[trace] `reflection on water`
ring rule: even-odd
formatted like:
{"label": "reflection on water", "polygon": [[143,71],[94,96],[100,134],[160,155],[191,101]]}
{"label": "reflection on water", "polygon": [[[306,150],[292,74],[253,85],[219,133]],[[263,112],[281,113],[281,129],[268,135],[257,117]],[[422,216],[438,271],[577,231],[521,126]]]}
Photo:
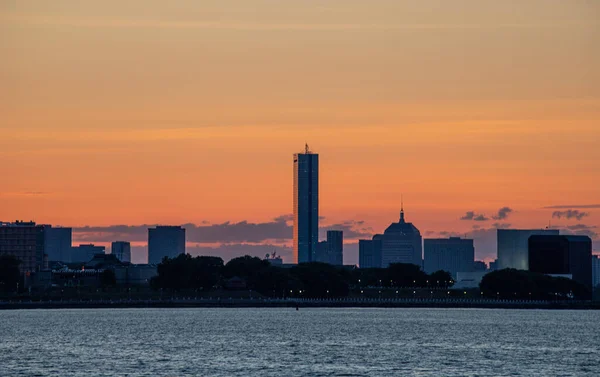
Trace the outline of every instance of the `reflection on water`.
{"label": "reflection on water", "polygon": [[287,308],[265,309],[113,309],[0,311],[0,376],[155,376],[406,376],[467,376],[498,375],[597,376],[600,369],[600,313],[594,311],[495,310],[487,309],[302,309]]}

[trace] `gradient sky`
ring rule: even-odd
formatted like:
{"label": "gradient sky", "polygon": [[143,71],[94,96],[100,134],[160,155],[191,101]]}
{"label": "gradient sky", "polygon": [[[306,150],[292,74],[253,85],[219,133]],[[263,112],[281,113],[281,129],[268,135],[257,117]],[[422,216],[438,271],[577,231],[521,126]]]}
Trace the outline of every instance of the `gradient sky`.
{"label": "gradient sky", "polygon": [[[21,219],[114,232],[110,225],[175,224],[230,225],[245,221],[258,227],[282,223],[275,218],[292,212],[292,153],[302,150],[305,141],[321,156],[321,211],[323,225],[339,225],[358,233],[380,232],[399,216],[400,194],[404,192],[406,215],[426,236],[492,233],[496,227],[544,227],[549,223],[600,239],[600,23],[600,1],[564,1],[396,1],[256,1],[32,1],[0,0],[0,221]],[[193,244],[198,247],[235,248],[290,244],[286,229],[253,241],[234,236]],[[492,259],[492,241],[476,251],[481,258]],[[106,242],[108,238],[93,235],[78,236],[80,240]],[[503,206],[512,209],[505,218],[492,219]],[[483,221],[459,220],[470,210]]]}

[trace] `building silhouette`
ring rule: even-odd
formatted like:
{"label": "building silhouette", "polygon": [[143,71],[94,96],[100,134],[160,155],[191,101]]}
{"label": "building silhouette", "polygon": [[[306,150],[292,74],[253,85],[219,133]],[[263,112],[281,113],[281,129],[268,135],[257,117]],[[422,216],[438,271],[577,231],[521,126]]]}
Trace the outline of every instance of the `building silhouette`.
{"label": "building silhouette", "polygon": [[111,247],[111,254],[115,255],[118,260],[122,262],[131,262],[131,245],[129,242],[119,241],[115,241],[117,242],[112,242]]}
{"label": "building silhouette", "polygon": [[335,230],[328,230],[327,233],[327,252],[329,256],[329,263],[334,265],[343,266],[343,231]]}
{"label": "building silhouette", "polygon": [[382,267],[385,268],[394,263],[409,263],[422,267],[422,238],[418,229],[411,223],[406,222],[403,207],[401,209],[399,222],[391,224],[384,232],[382,238]]}
{"label": "building silhouette", "polygon": [[529,249],[529,270],[534,272],[557,275],[571,275],[572,279],[592,289],[592,240],[587,236],[553,235],[533,235],[528,239]]}
{"label": "building silhouette", "polygon": [[158,226],[155,228],[150,228],[148,231],[148,264],[160,264],[164,257],[174,258],[181,254],[185,254],[186,248],[186,234],[185,229],[179,226]]}
{"label": "building silhouette", "polygon": [[483,272],[488,270],[487,264],[483,261],[474,261],[473,266],[473,271],[476,272]]}
{"label": "building silhouette", "polygon": [[592,255],[592,285],[597,289],[598,286],[600,286],[600,259],[598,255]]}
{"label": "building silhouette", "polygon": [[382,268],[382,243],[383,235],[378,234],[373,236],[372,240],[359,240],[359,268]]}
{"label": "building silhouette", "polygon": [[462,239],[458,237],[452,237],[441,239],[424,239],[424,271],[429,274],[433,273],[440,270],[446,271],[450,273],[455,280],[458,272],[470,272],[474,271],[474,244],[472,239]]}
{"label": "building silhouette", "polygon": [[71,262],[76,263],[85,263],[90,261],[94,258],[96,254],[105,254],[106,248],[103,246],[97,246],[93,244],[82,244],[72,248],[71,253]]}
{"label": "building silhouette", "polygon": [[48,261],[57,262],[55,261],[67,263],[71,262],[72,236],[72,228],[55,228],[50,225],[45,225],[44,238],[45,236],[45,252],[47,255]]}
{"label": "building silhouette", "polygon": [[329,264],[343,266],[343,231],[329,230],[327,233],[327,240],[319,242],[317,246],[317,251],[315,261]]}
{"label": "building silhouette", "polygon": [[0,256],[11,255],[21,261],[19,267],[21,274],[26,274],[38,271],[45,267],[47,260],[45,257],[45,227],[34,222],[29,222],[17,221],[12,223],[6,222],[0,222]]}
{"label": "building silhouette", "polygon": [[318,154],[312,153],[306,144],[304,153],[298,153],[293,155],[294,167],[293,208],[294,221],[293,236],[293,242],[294,248],[293,253],[294,263],[302,263],[316,261],[318,244],[319,200],[319,158]]}
{"label": "building silhouette", "polygon": [[523,270],[528,270],[529,266],[528,261],[528,241],[530,236],[535,235],[558,235],[560,231],[551,229],[526,230],[508,229],[497,229],[497,269],[513,268]]}

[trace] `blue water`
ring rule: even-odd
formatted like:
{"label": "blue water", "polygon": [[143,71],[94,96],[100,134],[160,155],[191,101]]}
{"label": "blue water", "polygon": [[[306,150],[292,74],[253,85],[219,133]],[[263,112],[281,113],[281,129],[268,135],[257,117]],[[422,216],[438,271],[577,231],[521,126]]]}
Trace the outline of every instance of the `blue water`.
{"label": "blue water", "polygon": [[594,311],[507,310],[477,309],[301,309],[297,311],[292,308],[260,309],[97,309],[0,311],[0,376],[402,376],[600,376],[600,312]]}

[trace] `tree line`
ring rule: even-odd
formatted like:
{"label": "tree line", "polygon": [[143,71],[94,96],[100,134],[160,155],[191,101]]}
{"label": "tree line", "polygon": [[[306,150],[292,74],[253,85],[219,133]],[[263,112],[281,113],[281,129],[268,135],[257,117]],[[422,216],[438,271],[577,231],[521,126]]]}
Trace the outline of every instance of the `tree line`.
{"label": "tree line", "polygon": [[246,289],[252,290],[266,296],[279,297],[295,296],[310,297],[343,297],[348,295],[352,287],[447,287],[453,284],[450,274],[444,271],[439,271],[429,275],[423,272],[418,265],[406,264],[392,264],[388,268],[352,269],[318,262],[304,263],[288,268],[276,267],[267,260],[249,256],[234,258],[225,264],[220,257],[201,256],[193,257],[187,253],[173,258],[165,258],[157,267],[158,275],[150,281],[153,288],[179,291],[186,290],[209,290],[226,287],[228,279],[237,278],[243,279]]}

